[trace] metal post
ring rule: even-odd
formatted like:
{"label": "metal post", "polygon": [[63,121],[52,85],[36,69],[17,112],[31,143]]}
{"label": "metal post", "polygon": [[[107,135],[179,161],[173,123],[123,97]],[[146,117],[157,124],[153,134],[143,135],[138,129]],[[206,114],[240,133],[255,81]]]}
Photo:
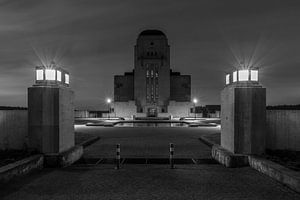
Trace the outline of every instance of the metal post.
{"label": "metal post", "polygon": [[117,144],[116,149],[116,169],[120,169],[120,144]]}
{"label": "metal post", "polygon": [[170,143],[169,147],[170,145],[170,160],[169,158],[170,164],[170,168],[173,169],[174,169],[174,158],[173,160],[174,154],[174,144],[172,143]]}

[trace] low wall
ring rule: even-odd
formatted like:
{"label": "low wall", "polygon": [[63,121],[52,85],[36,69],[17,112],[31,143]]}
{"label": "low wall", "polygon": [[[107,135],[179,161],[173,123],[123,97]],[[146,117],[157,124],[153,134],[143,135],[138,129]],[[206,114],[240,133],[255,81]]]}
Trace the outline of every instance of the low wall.
{"label": "low wall", "polygon": [[0,110],[0,150],[11,149],[23,149],[27,147],[28,127],[28,121],[27,110]]}
{"label": "low wall", "polygon": [[268,149],[276,150],[275,149],[300,151],[300,110],[267,110],[266,116],[267,120],[267,132],[266,145]]}

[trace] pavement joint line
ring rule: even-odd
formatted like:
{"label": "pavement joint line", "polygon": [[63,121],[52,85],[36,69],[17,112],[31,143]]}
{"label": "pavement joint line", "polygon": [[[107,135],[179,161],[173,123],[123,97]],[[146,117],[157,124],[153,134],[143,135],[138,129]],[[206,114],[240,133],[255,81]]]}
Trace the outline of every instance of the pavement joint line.
{"label": "pavement joint line", "polygon": [[98,165],[100,163],[102,163],[100,162],[104,159],[102,158],[98,160],[95,164],[96,165]]}
{"label": "pavement joint line", "polygon": [[194,162],[193,163],[197,165],[198,164],[196,160],[192,158],[190,159]]}
{"label": "pavement joint line", "polygon": [[121,163],[119,164],[123,165],[126,159],[127,158],[123,158]]}

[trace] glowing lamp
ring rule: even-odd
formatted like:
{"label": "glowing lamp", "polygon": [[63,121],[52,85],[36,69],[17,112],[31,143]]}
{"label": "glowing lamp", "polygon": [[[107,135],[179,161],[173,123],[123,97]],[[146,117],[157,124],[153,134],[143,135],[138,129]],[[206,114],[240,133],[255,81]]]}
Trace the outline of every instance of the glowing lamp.
{"label": "glowing lamp", "polygon": [[56,71],[57,73],[56,77],[57,75],[57,81],[61,82],[62,78],[62,76],[60,75],[62,75],[61,71],[58,70]]}
{"label": "glowing lamp", "polygon": [[239,70],[238,73],[238,81],[248,81],[249,79],[249,70]]}
{"label": "glowing lamp", "polygon": [[195,98],[193,100],[194,105],[195,104],[199,101]]}
{"label": "glowing lamp", "polygon": [[250,75],[251,79],[250,77],[251,81],[258,81],[258,70],[250,70],[250,73],[251,77]]}
{"label": "glowing lamp", "polygon": [[233,82],[236,82],[237,80],[237,71],[234,71],[233,74]]}
{"label": "glowing lamp", "polygon": [[109,105],[110,104],[112,100],[109,98],[108,97],[106,101]]}
{"label": "glowing lamp", "polygon": [[36,80],[39,81],[44,80],[44,70],[38,69],[36,71]]}
{"label": "glowing lamp", "polygon": [[226,77],[226,85],[230,84],[230,74],[227,74]]}
{"label": "glowing lamp", "polygon": [[231,74],[226,74],[225,82],[227,86],[228,85],[232,83],[245,82],[250,82],[254,83],[259,81],[258,76],[258,70],[256,69],[241,69],[243,70],[238,70],[233,72],[232,74],[232,78],[231,79]]}
{"label": "glowing lamp", "polygon": [[69,84],[69,74],[66,73],[65,76],[65,84]]}
{"label": "glowing lamp", "polygon": [[45,72],[45,79],[51,81],[55,81],[56,79],[56,74],[54,69],[46,69]]}
{"label": "glowing lamp", "polygon": [[36,85],[60,85],[69,86],[70,80],[69,73],[63,69],[59,67],[49,68],[50,67],[41,66],[37,66],[35,71],[36,75]]}

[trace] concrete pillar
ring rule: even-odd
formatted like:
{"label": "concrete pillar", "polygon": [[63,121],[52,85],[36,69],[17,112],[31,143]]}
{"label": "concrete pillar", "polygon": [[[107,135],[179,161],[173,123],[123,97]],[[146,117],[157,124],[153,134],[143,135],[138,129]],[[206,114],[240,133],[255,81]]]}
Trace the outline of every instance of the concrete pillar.
{"label": "concrete pillar", "polygon": [[228,83],[221,93],[221,146],[233,153],[242,154],[262,154],[265,150],[265,143],[266,111],[266,89],[261,86],[257,81],[236,81],[232,83]]}
{"label": "concrete pillar", "polygon": [[65,75],[64,71],[60,70],[59,74],[60,78],[53,80],[49,74],[50,80],[46,80],[47,76],[42,76],[41,73],[47,73],[45,69],[41,69],[39,80],[37,78],[36,84],[29,88],[28,89],[28,112],[29,134],[29,147],[38,150],[39,152],[47,154],[60,153],[74,147],[74,92],[69,87],[69,75]]}

